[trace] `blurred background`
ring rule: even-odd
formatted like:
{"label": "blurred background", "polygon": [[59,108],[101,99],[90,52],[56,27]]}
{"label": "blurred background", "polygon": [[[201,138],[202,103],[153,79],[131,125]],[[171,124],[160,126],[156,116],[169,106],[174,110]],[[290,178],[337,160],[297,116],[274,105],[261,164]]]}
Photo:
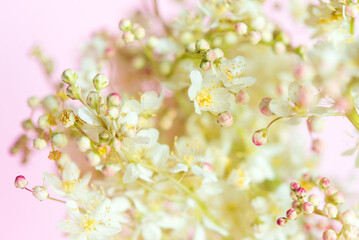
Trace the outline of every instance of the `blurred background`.
{"label": "blurred background", "polygon": [[[22,165],[20,156],[12,156],[9,152],[10,146],[22,132],[21,121],[29,116],[31,110],[27,107],[26,100],[33,95],[42,97],[51,92],[40,64],[29,55],[35,45],[40,45],[45,53],[54,61],[54,70],[59,82],[62,71],[67,68],[77,68],[79,64],[80,51],[81,47],[89,38],[93,32],[106,28],[114,33],[118,33],[117,27],[120,19],[127,17],[137,9],[151,7],[151,1],[147,0],[105,0],[101,1],[75,0],[50,1],[40,0],[27,1],[23,0],[1,0],[0,5],[1,12],[0,21],[2,32],[0,39],[1,52],[0,57],[1,89],[0,100],[1,118],[0,157],[2,165],[0,179],[0,184],[2,192],[1,203],[2,215],[0,219],[0,239],[54,239],[67,239],[56,228],[56,223],[65,218],[66,214],[64,207],[61,203],[50,201],[39,202],[28,192],[15,188],[13,183],[16,175],[23,175],[29,180],[29,187],[42,184],[42,172],[54,172],[54,162],[47,158],[47,153],[42,152],[32,156],[27,165]],[[359,170],[354,168],[355,155],[343,157],[341,153],[356,146],[358,140],[355,131],[347,120],[338,117],[327,120],[327,127],[321,138],[326,141],[326,150],[317,174],[337,180],[341,187],[346,187],[350,193],[359,193],[358,180]],[[291,36],[304,41],[309,38],[289,25],[290,21],[283,21],[287,24],[285,28],[292,32]],[[172,5],[167,1],[158,1],[164,14],[171,15],[171,9],[175,11],[178,5]],[[279,22],[288,17],[284,10],[283,14],[273,14],[274,20]],[[287,1],[268,1],[266,12],[271,13],[271,2],[281,4]]]}

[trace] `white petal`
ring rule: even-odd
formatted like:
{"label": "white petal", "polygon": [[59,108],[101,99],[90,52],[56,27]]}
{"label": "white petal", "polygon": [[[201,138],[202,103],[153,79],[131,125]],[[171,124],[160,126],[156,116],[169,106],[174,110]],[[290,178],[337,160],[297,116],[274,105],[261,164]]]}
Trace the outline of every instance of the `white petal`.
{"label": "white petal", "polygon": [[138,121],[138,116],[136,112],[129,112],[121,121],[122,124],[129,124],[135,126],[137,125]]}
{"label": "white petal", "polygon": [[181,171],[186,172],[188,171],[188,166],[184,164],[180,163],[176,164],[173,168],[169,170],[172,174],[173,173],[183,172]]}
{"label": "white petal", "polygon": [[58,222],[57,225],[58,230],[69,233],[73,233],[82,231],[82,228],[75,222],[71,220],[65,220]]}
{"label": "white petal", "polygon": [[74,201],[73,200],[69,200],[68,202],[67,200],[66,207],[67,211],[71,218],[77,221],[79,221],[80,220],[82,215],[81,214],[79,210],[78,204]]}
{"label": "white petal", "polygon": [[197,224],[194,235],[193,240],[206,240],[206,234],[204,228],[201,226],[203,225]]}
{"label": "white petal", "polygon": [[287,102],[283,100],[278,100],[274,99],[270,101],[269,108],[273,113],[279,117],[285,117],[291,115],[293,112],[292,106]]}
{"label": "white petal", "polygon": [[197,114],[201,115],[201,112],[200,107],[197,101],[194,101],[195,111]]}
{"label": "white petal", "polygon": [[78,187],[81,189],[85,188],[89,183],[91,179],[92,174],[93,173],[89,172],[82,177]]}
{"label": "white petal", "polygon": [[139,178],[140,178],[148,182],[153,182],[150,177],[152,176],[153,172],[150,170],[138,164],[137,163],[137,167],[140,173]]}
{"label": "white petal", "polygon": [[91,125],[101,126],[101,124],[98,118],[92,114],[92,112],[86,107],[80,107],[78,110],[78,116],[85,122]]}
{"label": "white petal", "polygon": [[62,179],[64,182],[69,181],[77,180],[79,179],[80,171],[76,164],[72,161],[70,161],[66,163],[62,174]]}
{"label": "white petal", "polygon": [[97,225],[96,228],[98,231],[102,233],[102,235],[108,236],[112,236],[120,232],[121,231],[121,227],[119,225],[115,227],[116,226],[111,226]]}
{"label": "white petal", "polygon": [[65,195],[59,178],[53,174],[47,173],[43,173],[43,177],[45,181],[58,196],[63,196]]}
{"label": "white petal", "polygon": [[202,84],[202,78],[201,73],[197,70],[195,70],[190,73],[191,84],[192,83],[188,90],[188,95],[192,102],[195,98],[197,93],[200,89]]}
{"label": "white petal", "polygon": [[148,224],[144,224],[142,232],[142,235],[145,240],[161,240],[162,236],[162,233],[160,228],[155,224],[151,223],[146,223]]}
{"label": "white petal", "polygon": [[130,183],[134,181],[139,177],[140,173],[137,167],[134,163],[130,163],[126,168],[123,178],[123,183],[128,184],[126,183]]}
{"label": "white petal", "polygon": [[125,197],[117,197],[112,199],[112,206],[111,204],[112,211],[117,212],[124,212],[129,209],[131,208],[131,202]]}
{"label": "white petal", "polygon": [[150,129],[142,130],[138,132],[137,136],[140,136],[149,138],[149,144],[152,145],[156,143],[158,141],[159,137],[159,131],[157,129],[151,128]]}
{"label": "white petal", "polygon": [[228,236],[228,231],[223,228],[220,227],[214,223],[209,219],[206,217],[204,217],[204,221],[203,219],[204,224],[207,228],[219,233],[223,236]]}

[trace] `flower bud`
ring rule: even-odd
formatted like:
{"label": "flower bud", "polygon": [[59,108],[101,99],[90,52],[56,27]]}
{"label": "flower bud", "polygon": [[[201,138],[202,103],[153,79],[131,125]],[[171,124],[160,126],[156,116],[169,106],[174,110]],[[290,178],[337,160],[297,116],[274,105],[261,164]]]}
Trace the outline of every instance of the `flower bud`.
{"label": "flower bud", "polygon": [[286,45],[282,42],[276,42],[274,46],[274,49],[275,53],[280,54],[281,54],[285,53],[286,49]]}
{"label": "flower bud", "polygon": [[230,113],[226,112],[223,112],[219,114],[217,120],[218,124],[222,127],[230,127],[233,123],[233,117]]}
{"label": "flower bud", "polygon": [[292,209],[289,209],[286,213],[287,218],[290,220],[295,220],[297,217],[297,213],[295,209],[291,208]]}
{"label": "flower bud", "polygon": [[345,240],[357,240],[359,236],[359,232],[356,226],[352,225],[344,225],[342,229],[342,236],[343,236]]}
{"label": "flower bud", "polygon": [[83,136],[79,138],[78,138],[76,142],[78,147],[81,152],[84,152],[90,149],[91,147],[91,142],[89,138],[84,136]]}
{"label": "flower bud", "polygon": [[323,119],[324,118],[316,117],[309,117],[307,121],[308,130],[311,132],[321,132],[323,131],[325,127],[325,123]]}
{"label": "flower bud", "polygon": [[63,133],[56,133],[52,136],[51,140],[54,145],[58,148],[62,148],[66,146],[68,142],[68,140],[65,134]]}
{"label": "flower bud", "polygon": [[249,33],[249,39],[252,44],[255,45],[259,43],[262,37],[260,32],[254,31],[253,31]]}
{"label": "flower bud", "polygon": [[192,43],[188,43],[186,46],[186,51],[192,53],[196,51],[196,43],[194,42],[190,42]]}
{"label": "flower bud", "polygon": [[38,120],[38,126],[42,129],[44,130],[50,128],[51,126],[48,120],[49,120],[48,117],[48,115],[43,115],[39,117]]}
{"label": "flower bud", "polygon": [[72,69],[68,69],[63,72],[61,77],[63,82],[68,84],[70,85],[74,85],[76,82],[78,78],[78,77],[77,73],[73,70]]}
{"label": "flower bud", "polygon": [[96,90],[99,91],[100,91],[107,87],[109,82],[108,78],[104,75],[104,74],[100,73],[96,75],[93,80],[93,84]]}
{"label": "flower bud", "polygon": [[240,23],[235,24],[235,28],[236,32],[240,35],[244,35],[247,34],[248,28],[248,26],[244,23],[240,22]]}
{"label": "flower bud", "polygon": [[344,202],[344,194],[340,192],[336,192],[331,198],[331,201],[336,205],[342,205]]}
{"label": "flower bud", "polygon": [[127,44],[132,43],[134,42],[135,38],[134,34],[130,32],[124,32],[123,36],[122,37],[123,41]]}
{"label": "flower bud", "polygon": [[133,30],[134,37],[138,40],[142,40],[145,37],[146,33],[145,29],[143,27],[139,26],[137,27]]}
{"label": "flower bud", "polygon": [[36,149],[41,150],[45,148],[46,148],[47,145],[46,141],[42,138],[37,138],[33,140],[33,147]]}
{"label": "flower bud", "polygon": [[244,90],[240,90],[236,95],[235,101],[237,102],[235,103],[246,104],[249,102],[250,98],[249,94],[245,91]]}
{"label": "flower bud", "polygon": [[313,206],[316,207],[319,205],[320,201],[319,197],[313,194],[309,196],[308,200],[311,204],[312,203]]}
{"label": "flower bud", "polygon": [[205,54],[205,59],[208,61],[212,62],[216,60],[216,55],[214,50],[208,50]]}
{"label": "flower bud", "polygon": [[131,61],[131,63],[132,67],[136,70],[140,70],[144,68],[146,65],[146,59],[142,56],[135,56]]}
{"label": "flower bud", "polygon": [[34,109],[38,107],[41,103],[41,100],[37,97],[30,97],[29,99],[28,97],[27,103],[30,108]]}
{"label": "flower bud", "polygon": [[132,26],[132,24],[131,20],[127,19],[122,19],[119,24],[120,31],[121,30],[125,32],[130,31]]}
{"label": "flower bud", "polygon": [[101,161],[101,159],[99,155],[92,151],[90,151],[87,155],[87,159],[88,163],[92,166],[94,166],[98,165]]}
{"label": "flower bud", "polygon": [[306,196],[307,192],[303,187],[301,187],[297,189],[296,190],[295,192],[297,197],[300,198],[304,198]]}
{"label": "flower bud", "polygon": [[356,18],[359,14],[358,6],[354,4],[350,4],[345,7],[345,11],[346,15],[352,18]]}
{"label": "flower bud", "polygon": [[203,59],[200,64],[200,68],[206,71],[210,69],[211,67],[211,62],[207,61]]}
{"label": "flower bud", "polygon": [[99,101],[99,97],[97,91],[90,91],[87,96],[86,98],[86,102],[91,108],[96,109],[97,109],[97,108]]}
{"label": "flower bud", "polygon": [[73,100],[81,99],[81,90],[78,86],[74,85],[71,85],[66,88],[66,95]]}
{"label": "flower bud", "polygon": [[155,36],[150,36],[147,41],[147,46],[151,48],[155,48],[157,46],[158,42],[158,38],[154,37]]}
{"label": "flower bud", "polygon": [[331,184],[329,179],[325,177],[324,177],[322,178],[321,178],[319,183],[319,187],[325,190],[328,190],[326,189],[330,188]]}
{"label": "flower bud", "polygon": [[99,138],[100,142],[105,142],[109,140],[110,136],[109,132],[106,130],[102,131],[99,135]]}
{"label": "flower bud", "polygon": [[310,202],[306,202],[302,204],[302,208],[301,206],[303,212],[307,214],[310,214],[314,212],[314,207],[312,203]]}
{"label": "flower bud", "polygon": [[122,147],[122,142],[120,140],[116,139],[114,139],[113,146],[116,151],[120,151]]}
{"label": "flower bud", "polygon": [[322,239],[325,240],[335,240],[337,239],[337,235],[334,230],[330,229],[328,230],[326,230],[323,234]]}
{"label": "flower bud", "polygon": [[336,206],[330,203],[326,204],[323,210],[323,214],[329,218],[336,218],[338,213],[338,210]]}
{"label": "flower bud", "polygon": [[196,45],[196,50],[200,52],[204,52],[210,49],[210,47],[208,43],[205,39],[202,39],[197,41],[195,47]]}
{"label": "flower bud", "polygon": [[120,168],[112,164],[108,164],[104,166],[102,170],[103,174],[107,177],[111,177],[115,175],[116,173]]}
{"label": "flower bud", "polygon": [[354,212],[352,210],[348,210],[344,212],[340,217],[340,222],[344,225],[351,224],[355,224],[356,220],[356,216]]}
{"label": "flower bud", "polygon": [[48,196],[49,195],[47,189],[43,186],[35,186],[32,193],[34,197],[41,201],[45,200]]}
{"label": "flower bud", "polygon": [[216,48],[212,51],[214,51],[216,58],[217,59],[223,58],[224,56],[224,55],[223,51],[219,48]]}
{"label": "flower bud", "polygon": [[300,184],[296,182],[292,182],[291,184],[290,182],[290,189],[293,191],[298,190],[296,189],[300,188]]}
{"label": "flower bud", "polygon": [[43,105],[46,110],[50,112],[56,112],[58,110],[59,106],[59,104],[57,98],[53,95],[50,95],[46,96],[42,102]]}
{"label": "flower bud", "polygon": [[26,187],[28,183],[28,182],[24,176],[20,175],[15,178],[15,182],[14,183],[16,188],[20,188],[22,189]]}
{"label": "flower bud", "polygon": [[28,119],[22,122],[22,126],[24,129],[25,130],[30,130],[34,129],[34,126],[31,120],[32,119]]}
{"label": "flower bud", "polygon": [[270,98],[263,98],[260,103],[259,106],[259,108],[262,114],[266,116],[270,116],[274,114],[270,111],[269,105],[272,99]]}
{"label": "flower bud", "polygon": [[109,108],[115,106],[119,106],[121,102],[121,97],[120,95],[116,93],[111,93],[113,94],[109,94],[107,98],[107,105]]}
{"label": "flower bud", "polygon": [[300,211],[301,209],[301,204],[298,200],[294,200],[291,205],[293,206],[291,207],[297,211]]}
{"label": "flower bud", "polygon": [[113,119],[118,119],[120,115],[120,111],[118,107],[112,107],[107,110],[107,111],[109,115],[110,118]]}
{"label": "flower bud", "polygon": [[267,138],[267,129],[265,128],[258,130],[254,133],[252,137],[252,141],[256,146],[260,146],[266,143],[268,139]]}
{"label": "flower bud", "polygon": [[285,226],[286,225],[288,221],[287,218],[281,217],[282,218],[278,218],[277,221],[277,225],[280,226]]}
{"label": "flower bud", "polygon": [[316,153],[316,154],[320,154],[323,153],[323,152],[325,148],[325,142],[320,139],[314,139],[312,143],[312,151]]}

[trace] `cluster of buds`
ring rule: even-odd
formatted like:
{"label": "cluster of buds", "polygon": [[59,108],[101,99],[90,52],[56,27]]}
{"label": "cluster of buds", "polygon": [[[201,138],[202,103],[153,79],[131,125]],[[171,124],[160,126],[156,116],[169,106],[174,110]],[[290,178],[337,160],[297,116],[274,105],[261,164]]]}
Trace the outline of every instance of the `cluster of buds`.
{"label": "cluster of buds", "polygon": [[210,69],[214,63],[219,61],[224,55],[223,51],[219,48],[211,49],[209,44],[208,43],[205,39],[199,39],[195,44],[195,52],[202,55],[202,59],[200,65],[201,69],[206,70],[206,71]]}
{"label": "cluster of buds", "polygon": [[144,28],[138,24],[137,23],[133,24],[131,20],[127,19],[124,19],[120,21],[119,26],[120,30],[123,31],[123,35],[122,37],[123,41],[127,44],[132,43],[136,40],[141,40],[146,36],[146,32]]}
{"label": "cluster of buds", "polygon": [[286,213],[286,217],[281,217],[277,219],[277,226],[285,226],[289,220],[294,220],[302,214],[316,214],[331,219],[339,220],[343,227],[341,231],[338,235],[333,229],[329,229],[324,232],[322,236],[322,240],[335,240],[341,235],[345,235],[345,239],[353,240],[359,238],[359,230],[353,225],[356,221],[356,217],[353,211],[348,210],[342,213],[339,211],[338,206],[344,203],[344,198],[343,194],[331,186],[329,179],[325,177],[320,177],[314,180],[307,174],[303,176],[303,181],[310,186],[315,184],[323,193],[325,197],[322,210],[318,209],[320,202],[318,195],[310,194],[306,201],[307,190],[297,182],[293,182],[290,184],[291,196],[293,200],[292,207]]}

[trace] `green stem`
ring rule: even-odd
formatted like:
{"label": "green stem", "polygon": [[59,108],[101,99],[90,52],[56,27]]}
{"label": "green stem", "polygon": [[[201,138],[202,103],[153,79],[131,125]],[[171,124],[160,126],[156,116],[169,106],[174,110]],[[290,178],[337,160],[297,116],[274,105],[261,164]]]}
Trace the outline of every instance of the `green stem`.
{"label": "green stem", "polygon": [[359,116],[357,112],[355,107],[353,106],[350,110],[346,112],[346,115],[349,121],[353,124],[355,128],[359,131]]}

